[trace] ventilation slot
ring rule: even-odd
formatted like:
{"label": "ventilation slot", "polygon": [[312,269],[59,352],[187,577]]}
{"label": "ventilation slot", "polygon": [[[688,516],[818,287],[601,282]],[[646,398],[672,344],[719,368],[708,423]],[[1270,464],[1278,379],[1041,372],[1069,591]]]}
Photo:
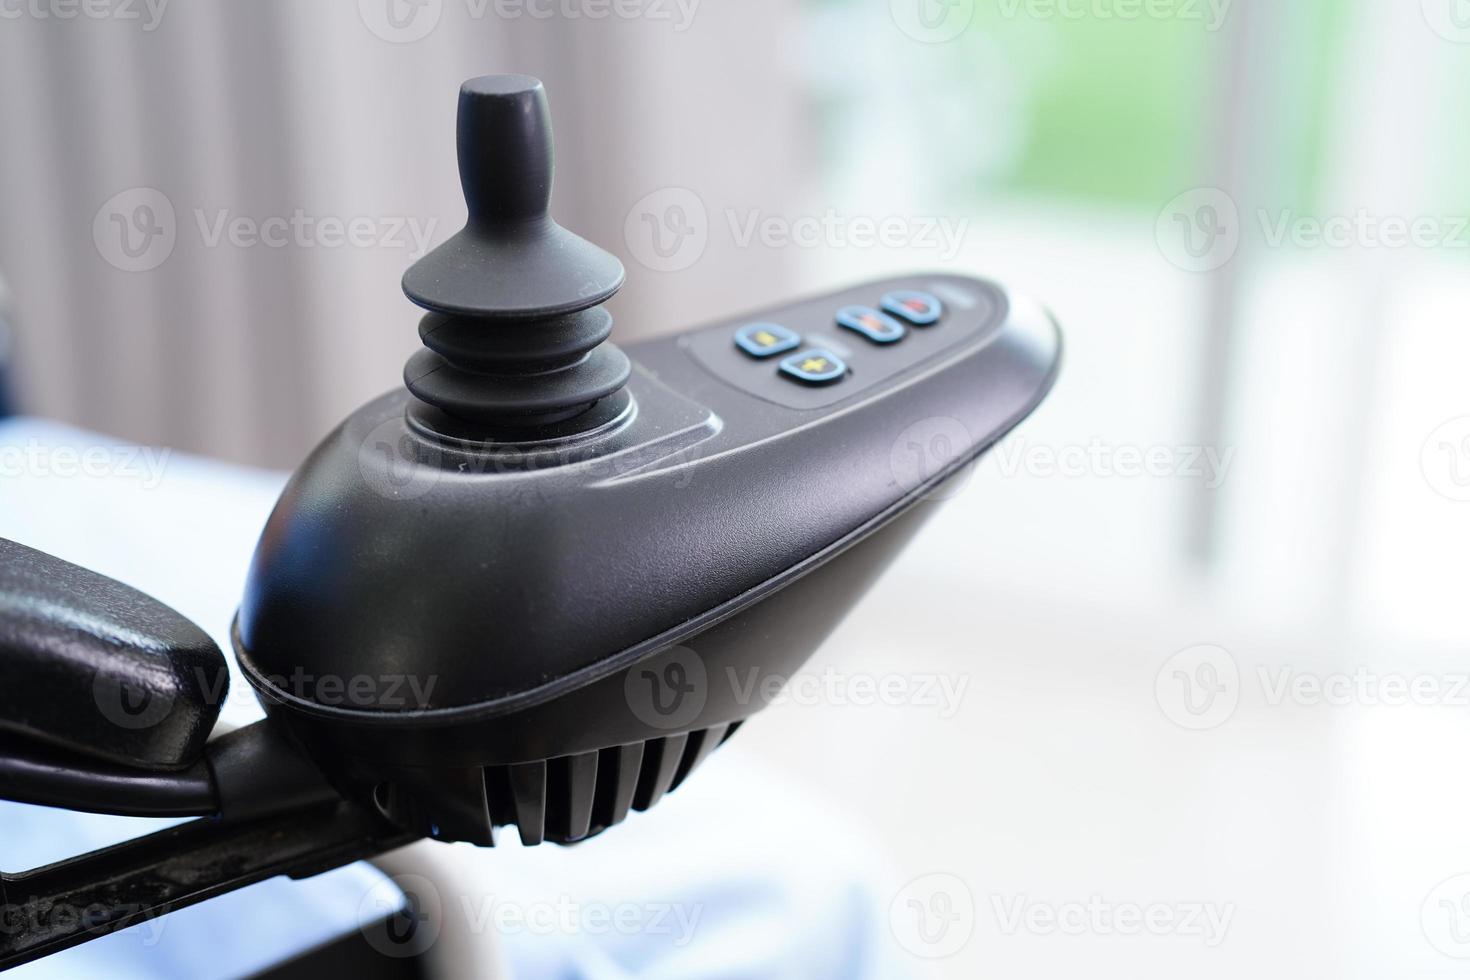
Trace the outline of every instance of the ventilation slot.
{"label": "ventilation slot", "polygon": [[738,723],[547,760],[486,768],[484,782],[491,820],[495,826],[517,825],[523,844],[534,845],[546,841],[572,843],[594,835],[623,821],[631,810],[646,810],[683,782],[696,767],[738,727]]}
{"label": "ventilation slot", "polygon": [[670,790],[677,789],[694,769],[707,758],[710,753],[721,744],[726,730],[726,726],[717,726],[712,728],[692,733],[690,735]]}
{"label": "ventilation slot", "polygon": [[597,817],[597,830],[616,825],[626,818],[631,808],[636,790],[645,747],[641,742],[601,750],[599,758],[599,773],[597,799],[595,805]]}

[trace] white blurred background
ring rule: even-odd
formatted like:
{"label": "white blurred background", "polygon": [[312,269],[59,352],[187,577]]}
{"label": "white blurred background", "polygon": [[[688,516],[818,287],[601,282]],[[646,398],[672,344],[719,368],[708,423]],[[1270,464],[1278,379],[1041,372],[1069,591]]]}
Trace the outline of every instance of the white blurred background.
{"label": "white blurred background", "polygon": [[[896,885],[936,872],[962,879],[973,901],[968,942],[914,968],[938,976],[1464,976],[1470,932],[1470,794],[1458,762],[1470,752],[1470,620],[1465,599],[1470,538],[1470,126],[1470,5],[1463,0],[689,0],[634,4],[628,17],[590,0],[537,4],[434,0],[165,4],[160,15],[138,0],[135,20],[0,2],[0,272],[8,280],[16,327],[10,369],[20,409],[142,441],[265,466],[288,467],[355,405],[392,386],[418,339],[397,279],[417,254],[407,228],[431,228],[435,244],[463,222],[451,140],[457,83],[475,73],[522,70],[545,80],[557,125],[557,219],[622,256],[630,282],[614,303],[618,339],[631,340],[875,275],[942,267],[988,276],[1042,299],[1063,323],[1067,363],[1052,399],[985,462],[811,667],[850,676],[941,677],[966,686],[954,713],[915,703],[863,707],[829,698],[774,707],[726,750],[754,753],[817,784],[885,840]],[[1017,900],[1055,910],[1076,903],[1230,910],[1224,941],[1087,927],[1079,936],[1006,922]],[[279,246],[211,238],[221,221],[289,219],[300,211],[318,229]],[[366,245],[331,244],[320,222],[368,220]],[[870,243],[863,228],[886,223],[899,231],[888,245]]]}

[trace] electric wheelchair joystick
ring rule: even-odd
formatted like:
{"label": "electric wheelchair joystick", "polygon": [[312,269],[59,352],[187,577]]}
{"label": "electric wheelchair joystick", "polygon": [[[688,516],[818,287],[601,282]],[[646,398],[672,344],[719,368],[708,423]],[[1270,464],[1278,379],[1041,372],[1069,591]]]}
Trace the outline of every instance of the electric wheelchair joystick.
{"label": "electric wheelchair joystick", "polygon": [[[614,399],[631,374],[628,358],[608,340],[613,320],[602,306],[624,283],[624,267],[612,255],[555,224],[548,214],[553,172],[551,120],[542,83],[518,74],[474,78],[460,89],[458,117],[458,153],[460,176],[469,216],[465,228],[417,262],[403,277],[403,290],[414,303],[430,311],[419,325],[424,348],[405,365],[404,382],[420,404],[413,408],[425,425],[482,437],[499,429],[525,430],[581,416],[603,399]],[[626,398],[607,408],[614,413]]]}
{"label": "electric wheelchair joystick", "polygon": [[401,387],[362,406],[325,438],[290,478],[259,540],[232,633],[235,657],[267,719],[209,741],[226,683],[225,659],[196,625],[146,595],[18,544],[0,544],[0,797],[80,810],[205,817],[168,831],[33,872],[0,876],[7,907],[62,901],[104,910],[90,922],[51,923],[0,936],[0,967],[28,961],[142,919],[276,875],[308,876],[427,837],[490,846],[512,825],[524,843],[572,843],[603,832],[675,791],[764,702],[730,677],[790,677],[828,635],[937,504],[937,491],[1037,407],[1057,376],[1061,339],[1042,309],[992,282],[948,273],[898,275],[617,348],[604,304],[624,282],[619,260],[551,221],[552,141],[546,94],[536,79],[511,75],[472,79],[460,90],[457,141],[468,223],[404,275],[404,293],[426,311]]}

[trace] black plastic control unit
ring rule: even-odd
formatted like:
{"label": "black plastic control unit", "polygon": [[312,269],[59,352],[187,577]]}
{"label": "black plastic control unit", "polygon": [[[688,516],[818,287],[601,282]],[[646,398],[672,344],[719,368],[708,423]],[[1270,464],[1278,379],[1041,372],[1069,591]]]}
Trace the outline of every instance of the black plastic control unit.
{"label": "black plastic control unit", "polygon": [[[276,874],[307,875],[423,837],[489,844],[510,824],[527,843],[581,841],[658,802],[763,705],[769,678],[788,678],[818,647],[945,494],[938,492],[1035,408],[1055,381],[1061,352],[1057,327],[1040,307],[990,281],[949,273],[909,274],[736,315],[619,350],[604,304],[624,282],[619,260],[550,220],[552,145],[546,93],[534,78],[503,74],[470,80],[459,93],[458,148],[467,226],[407,271],[402,288],[425,311],[401,387],[361,407],[327,437],[292,476],[262,534],[233,630],[235,654],[268,719],[204,744],[218,714],[223,657],[199,630],[155,600],[19,545],[0,550],[0,650],[52,708],[39,716],[17,699],[0,699],[0,789],[11,798],[107,812],[198,813],[210,818],[117,849],[20,876],[0,876],[7,904],[95,898],[118,912],[84,929],[0,938],[0,967],[36,957],[94,934]],[[118,688],[165,705],[155,737],[109,741],[96,692]],[[84,616],[58,606],[56,582],[64,582]]]}
{"label": "black plastic control unit", "polygon": [[[1044,314],[982,281],[953,276],[922,276],[872,284],[632,346],[626,408],[595,427],[548,443],[460,443],[417,425],[411,397],[402,391],[372,402],[331,435],[291,481],[263,536],[237,623],[237,655],[268,708],[345,779],[422,833],[489,843],[492,823],[517,824],[527,839],[576,840],[658,800],[760,703],[740,703],[730,670],[789,676],[832,629],[934,504],[925,497],[1029,413],[1053,381],[1058,334]],[[947,298],[945,319],[891,347],[839,335],[833,311],[899,288],[920,288]],[[739,349],[732,338],[745,321],[778,322],[842,356],[849,373],[837,384],[809,387]],[[347,703],[339,678],[392,679],[409,669],[425,702],[403,705],[404,687],[390,704]],[[694,713],[675,707],[678,673],[699,677]],[[320,697],[312,678],[333,678],[333,697]],[[661,684],[669,694],[666,727],[656,702]]]}

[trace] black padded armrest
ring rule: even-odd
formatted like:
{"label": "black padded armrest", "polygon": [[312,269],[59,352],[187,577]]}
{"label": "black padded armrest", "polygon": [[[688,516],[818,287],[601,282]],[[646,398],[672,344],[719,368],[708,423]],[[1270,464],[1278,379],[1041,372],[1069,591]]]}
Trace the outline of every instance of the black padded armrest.
{"label": "black padded armrest", "polygon": [[117,581],[8,540],[0,539],[0,729],[86,756],[153,770],[181,769],[197,761],[218,716],[228,689],[227,665],[219,649],[202,629],[168,606]]}

